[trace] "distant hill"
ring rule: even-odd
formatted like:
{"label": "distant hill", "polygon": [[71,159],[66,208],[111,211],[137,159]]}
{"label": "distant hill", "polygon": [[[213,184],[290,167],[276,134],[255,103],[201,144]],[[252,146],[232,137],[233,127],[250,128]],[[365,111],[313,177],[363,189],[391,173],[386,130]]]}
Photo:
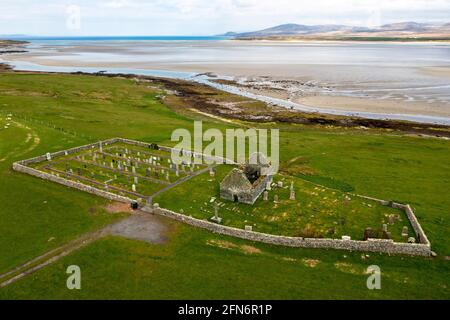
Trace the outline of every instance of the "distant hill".
{"label": "distant hill", "polygon": [[412,22],[401,22],[397,23],[387,24],[377,27],[370,28],[366,27],[339,25],[320,25],[284,24],[256,31],[240,33],[227,32],[227,35],[233,36],[239,39],[258,38],[283,38],[281,37],[294,38],[341,37],[423,37],[450,37],[450,23],[442,24],[431,24]]}

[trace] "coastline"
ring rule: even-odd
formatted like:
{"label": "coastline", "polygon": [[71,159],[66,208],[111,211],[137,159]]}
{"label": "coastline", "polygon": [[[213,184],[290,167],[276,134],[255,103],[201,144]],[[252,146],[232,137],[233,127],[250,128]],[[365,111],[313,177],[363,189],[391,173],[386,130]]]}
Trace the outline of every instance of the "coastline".
{"label": "coastline", "polygon": [[360,117],[353,115],[348,116],[315,112],[306,112],[299,110],[289,109],[260,101],[247,98],[223,91],[200,82],[192,81],[192,78],[180,79],[172,77],[167,77],[120,73],[86,72],[79,71],[68,72],[28,71],[6,70],[4,72],[23,73],[32,73],[78,75],[98,77],[125,78],[141,83],[160,86],[167,93],[161,97],[162,102],[175,112],[197,114],[197,115],[231,123],[235,121],[247,123],[255,122],[271,124],[276,123],[283,124],[283,123],[353,129],[358,130],[381,130],[386,133],[395,132],[421,137],[433,137],[450,139],[450,126],[437,124],[413,122],[399,119],[375,119]]}
{"label": "coastline", "polygon": [[[377,120],[402,120],[423,123],[443,125],[450,125],[450,107],[445,108],[437,103],[430,103],[414,102],[402,103],[394,100],[386,99],[379,100],[360,97],[329,95],[314,92],[299,96],[292,95],[292,86],[280,89],[273,85],[282,82],[289,82],[277,76],[263,77],[266,84],[261,87],[253,85],[244,85],[234,79],[250,74],[252,70],[243,68],[239,65],[205,65],[201,66],[196,64],[184,65],[145,65],[139,68],[140,63],[126,63],[127,68],[121,63],[84,63],[80,62],[75,67],[73,61],[32,58],[27,58],[28,62],[21,61],[22,54],[8,55],[8,60],[3,63],[15,65],[15,70],[26,71],[53,72],[63,72],[70,73],[78,71],[89,73],[94,73],[100,71],[117,74],[133,74],[143,76],[151,76],[184,79],[208,85],[218,89],[288,109],[293,109],[313,114],[322,114],[334,116],[348,116],[359,117]],[[304,84],[310,89],[309,78],[298,77],[292,81],[296,87],[297,83]],[[448,76],[448,68],[442,67],[429,70],[429,72],[439,73],[444,77]],[[209,72],[213,70],[225,74],[226,70],[239,76],[220,76],[215,72]],[[278,68],[277,72],[283,72],[285,68]],[[269,69],[275,69],[276,66],[265,66]],[[250,79],[258,79],[258,76],[250,76]],[[420,72],[428,72],[427,67]]]}

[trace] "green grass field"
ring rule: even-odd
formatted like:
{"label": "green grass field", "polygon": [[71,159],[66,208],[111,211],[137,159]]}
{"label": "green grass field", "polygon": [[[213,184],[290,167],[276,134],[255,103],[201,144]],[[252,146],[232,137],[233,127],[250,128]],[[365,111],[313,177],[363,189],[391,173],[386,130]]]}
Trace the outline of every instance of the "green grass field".
{"label": "green grass field", "polygon": [[[140,299],[153,298],[211,299],[215,298],[332,299],[450,299],[449,230],[450,142],[442,139],[412,137],[380,130],[339,129],[282,124],[275,126],[280,128],[281,168],[283,172],[337,189],[410,204],[416,209],[416,213],[438,256],[434,258],[418,258],[358,253],[330,250],[295,249],[260,244],[221,236],[173,222],[174,226],[165,245],[154,245],[112,237],[96,242],[5,288],[0,289],[0,299],[57,299],[100,298]],[[107,213],[104,199],[12,171],[11,162],[116,136],[169,145],[171,132],[176,128],[193,129],[194,113],[176,113],[160,103],[156,97],[161,91],[129,80],[67,75],[0,74],[0,255],[0,273],[5,272],[35,257],[84,233],[98,228],[124,215]],[[82,272],[82,290],[74,292],[66,288],[66,267],[72,264],[80,265]],[[366,287],[366,268],[374,263],[382,269],[382,290],[369,291]],[[203,127],[224,129],[231,125],[211,119]],[[5,120],[9,112],[13,113],[12,120]],[[11,123],[5,130],[4,123]]]}

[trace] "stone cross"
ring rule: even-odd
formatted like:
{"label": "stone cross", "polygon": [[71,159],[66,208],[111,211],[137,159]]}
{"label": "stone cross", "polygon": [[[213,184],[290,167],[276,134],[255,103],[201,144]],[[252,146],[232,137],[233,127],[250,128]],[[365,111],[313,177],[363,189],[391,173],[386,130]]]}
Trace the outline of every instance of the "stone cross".
{"label": "stone cross", "polygon": [[214,207],[214,212],[216,220],[219,218],[218,214],[219,208],[217,204],[215,204]]}
{"label": "stone cross", "polygon": [[219,217],[218,213],[219,211],[219,207],[217,203],[214,203],[214,216],[210,219],[213,221],[220,224],[222,220],[222,219],[223,218]]}

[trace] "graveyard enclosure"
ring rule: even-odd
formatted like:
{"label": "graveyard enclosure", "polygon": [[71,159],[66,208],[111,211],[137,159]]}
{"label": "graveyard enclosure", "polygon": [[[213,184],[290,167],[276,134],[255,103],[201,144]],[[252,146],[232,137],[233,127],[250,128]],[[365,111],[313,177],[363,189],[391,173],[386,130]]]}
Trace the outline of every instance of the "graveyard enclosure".
{"label": "graveyard enclosure", "polygon": [[[171,162],[171,148],[120,138],[115,138],[14,163],[12,169],[113,200],[128,203],[138,201],[142,210],[159,214],[215,232],[261,242],[298,247],[327,248],[398,253],[416,255],[427,255],[431,253],[430,244],[415,216],[411,207],[393,202],[374,199],[327,188],[294,176],[278,174],[273,177],[273,181],[264,183],[264,195],[258,198],[253,205],[233,202],[221,198],[220,182],[237,167],[233,164],[222,164],[215,167],[191,162],[178,165]],[[206,156],[188,151],[174,150],[186,153],[192,160]],[[153,203],[158,203],[155,210],[151,207]],[[223,158],[215,158],[222,162]]]}

